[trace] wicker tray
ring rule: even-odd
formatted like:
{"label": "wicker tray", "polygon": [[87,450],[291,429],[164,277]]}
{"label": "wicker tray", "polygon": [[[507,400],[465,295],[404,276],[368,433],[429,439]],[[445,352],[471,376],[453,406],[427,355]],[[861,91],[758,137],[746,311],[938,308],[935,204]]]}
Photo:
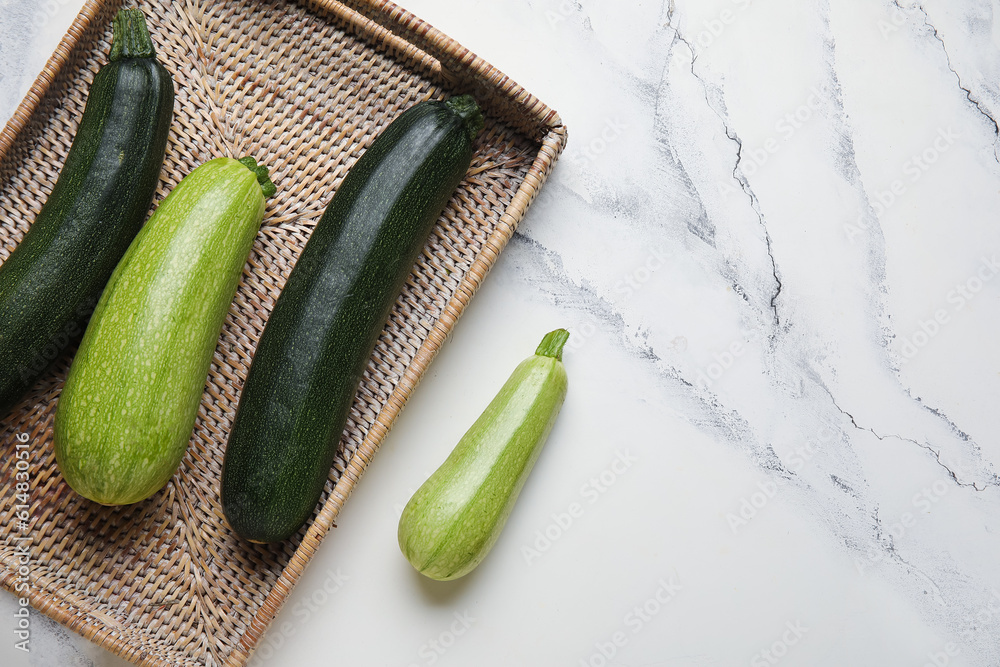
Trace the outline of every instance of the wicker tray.
{"label": "wicker tray", "polygon": [[[498,71],[422,21],[390,3],[371,0],[284,2],[274,0],[150,0],[137,3],[146,13],[160,59],[175,77],[175,115],[157,200],[200,163],[214,157],[252,155],[269,166],[277,186],[219,341],[188,453],[170,484],[150,500],[123,508],[103,508],[72,493],[57,471],[51,442],[54,407],[72,355],[67,347],[55,367],[0,425],[0,451],[6,463],[0,477],[0,585],[13,592],[25,580],[33,607],[134,663],[145,665],[244,665],[320,543],[420,377],[507,242],[562,149],[567,135],[556,114]],[[257,547],[238,539],[223,524],[217,491],[224,444],[249,362],[265,321],[294,261],[344,174],[379,130],[406,107],[425,99],[461,92],[473,92],[487,113],[487,125],[478,142],[472,167],[443,215],[397,303],[370,362],[320,508],[306,529],[284,544]],[[94,73],[107,60],[111,20],[121,0],[89,0],[0,137],[0,262],[10,255],[50,191],[74,135]],[[13,460],[21,439],[30,455],[30,520],[24,525],[18,516]],[[19,572],[18,545],[30,544],[30,564]]]}

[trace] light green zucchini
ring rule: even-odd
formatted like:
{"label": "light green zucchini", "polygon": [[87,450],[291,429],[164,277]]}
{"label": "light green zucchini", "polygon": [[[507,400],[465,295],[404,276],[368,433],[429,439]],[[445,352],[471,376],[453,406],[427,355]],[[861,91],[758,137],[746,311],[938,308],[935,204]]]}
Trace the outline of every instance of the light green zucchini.
{"label": "light green zucchini", "polygon": [[567,331],[560,329],[546,335],[533,356],[519,365],[484,412],[463,437],[446,460],[416,492],[405,507],[398,526],[398,541],[403,554],[418,571],[432,579],[449,580],[464,576],[483,560],[495,543],[558,415],[567,391],[567,375],[561,359],[562,350],[569,336]]}
{"label": "light green zucchini", "polygon": [[58,404],[55,422],[55,454],[62,474],[71,487],[85,497],[108,506],[133,503],[149,497],[165,485],[179,465],[188,444],[217,340],[265,209],[265,196],[275,192],[265,169],[249,159],[218,158],[197,168],[177,185],[138,234],[108,282],[80,345]]}

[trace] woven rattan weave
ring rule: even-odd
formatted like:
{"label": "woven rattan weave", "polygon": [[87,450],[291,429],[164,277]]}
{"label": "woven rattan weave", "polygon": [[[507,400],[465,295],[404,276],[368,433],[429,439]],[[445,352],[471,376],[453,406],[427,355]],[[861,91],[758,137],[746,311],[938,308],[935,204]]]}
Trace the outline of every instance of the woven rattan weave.
{"label": "woven rattan weave", "polygon": [[[0,474],[0,583],[54,619],[133,662],[145,665],[244,665],[342,507],[413,388],[503,248],[561,152],[566,134],[556,114],[498,71],[428,25],[390,3],[373,1],[151,0],[135,3],[146,13],[159,57],[176,80],[175,114],[157,201],[196,166],[214,157],[251,155],[268,166],[280,192],[272,199],[218,344],[188,452],[173,480],[150,500],[128,507],[106,509],[70,491],[55,466],[51,430],[55,405],[73,350],[63,349],[56,365],[0,425],[3,470]],[[224,444],[248,365],[266,318],[303,245],[344,174],[378,132],[402,110],[419,101],[461,92],[473,92],[488,115],[471,168],[436,228],[395,307],[370,362],[320,508],[308,526],[285,544],[253,546],[233,536],[222,520],[217,490]],[[94,73],[107,60],[111,20],[121,0],[89,0],[0,137],[0,261],[5,260],[26,231],[50,191],[73,138]],[[15,451],[29,451],[29,509],[17,507]],[[27,560],[17,549],[30,544]]]}

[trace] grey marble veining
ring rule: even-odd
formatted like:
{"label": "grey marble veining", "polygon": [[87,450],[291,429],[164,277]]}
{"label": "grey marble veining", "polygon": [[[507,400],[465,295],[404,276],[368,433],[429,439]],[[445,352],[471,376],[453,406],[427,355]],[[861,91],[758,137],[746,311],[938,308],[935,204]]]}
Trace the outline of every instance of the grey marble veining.
{"label": "grey marble veining", "polygon": [[[332,630],[350,639],[337,649],[348,664],[705,665],[861,666],[1000,665],[1000,409],[1000,220],[1000,0],[855,1],[732,0],[613,3],[606,0],[448,3],[418,0],[404,4],[502,69],[560,112],[570,129],[569,147],[506,251],[396,426],[254,660],[259,665],[311,664],[326,657]],[[398,507],[444,456],[539,333],[562,324],[574,332],[566,356],[572,388],[563,414],[494,554],[466,582],[434,588],[409,573],[394,544]],[[24,89],[9,79],[7,62],[44,60],[55,42],[11,50],[7,17],[0,21],[0,110],[12,110]],[[348,580],[332,602],[315,603],[314,596],[340,567]],[[118,664],[76,639],[79,664]],[[450,637],[454,613],[477,619]],[[69,635],[51,627],[38,635],[43,644]],[[569,527],[561,523],[575,502],[582,511]],[[483,386],[468,387],[473,367]]]}

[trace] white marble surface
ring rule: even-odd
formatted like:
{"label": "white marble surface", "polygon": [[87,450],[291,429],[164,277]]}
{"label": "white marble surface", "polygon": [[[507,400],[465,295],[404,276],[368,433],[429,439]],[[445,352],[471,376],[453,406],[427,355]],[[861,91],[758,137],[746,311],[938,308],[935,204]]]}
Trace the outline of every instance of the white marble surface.
{"label": "white marble surface", "polygon": [[[258,652],[253,665],[538,665],[898,667],[1000,665],[1000,409],[1000,278],[1000,157],[995,120],[1000,112],[1000,1],[668,0],[664,2],[409,0],[403,4],[505,71],[560,112],[570,129],[570,144],[541,197],[421,385]],[[563,413],[494,553],[471,576],[447,585],[424,580],[410,569],[394,542],[399,508],[452,447],[515,365],[548,329],[563,325],[575,332],[566,360],[572,386]],[[28,49],[12,44],[33,1],[0,0],[0,114],[9,115],[81,0],[51,0],[54,11]],[[35,615],[31,665],[105,665],[125,663]],[[0,627],[12,626],[12,596],[0,594]],[[2,633],[0,664],[16,659],[10,632]]]}

